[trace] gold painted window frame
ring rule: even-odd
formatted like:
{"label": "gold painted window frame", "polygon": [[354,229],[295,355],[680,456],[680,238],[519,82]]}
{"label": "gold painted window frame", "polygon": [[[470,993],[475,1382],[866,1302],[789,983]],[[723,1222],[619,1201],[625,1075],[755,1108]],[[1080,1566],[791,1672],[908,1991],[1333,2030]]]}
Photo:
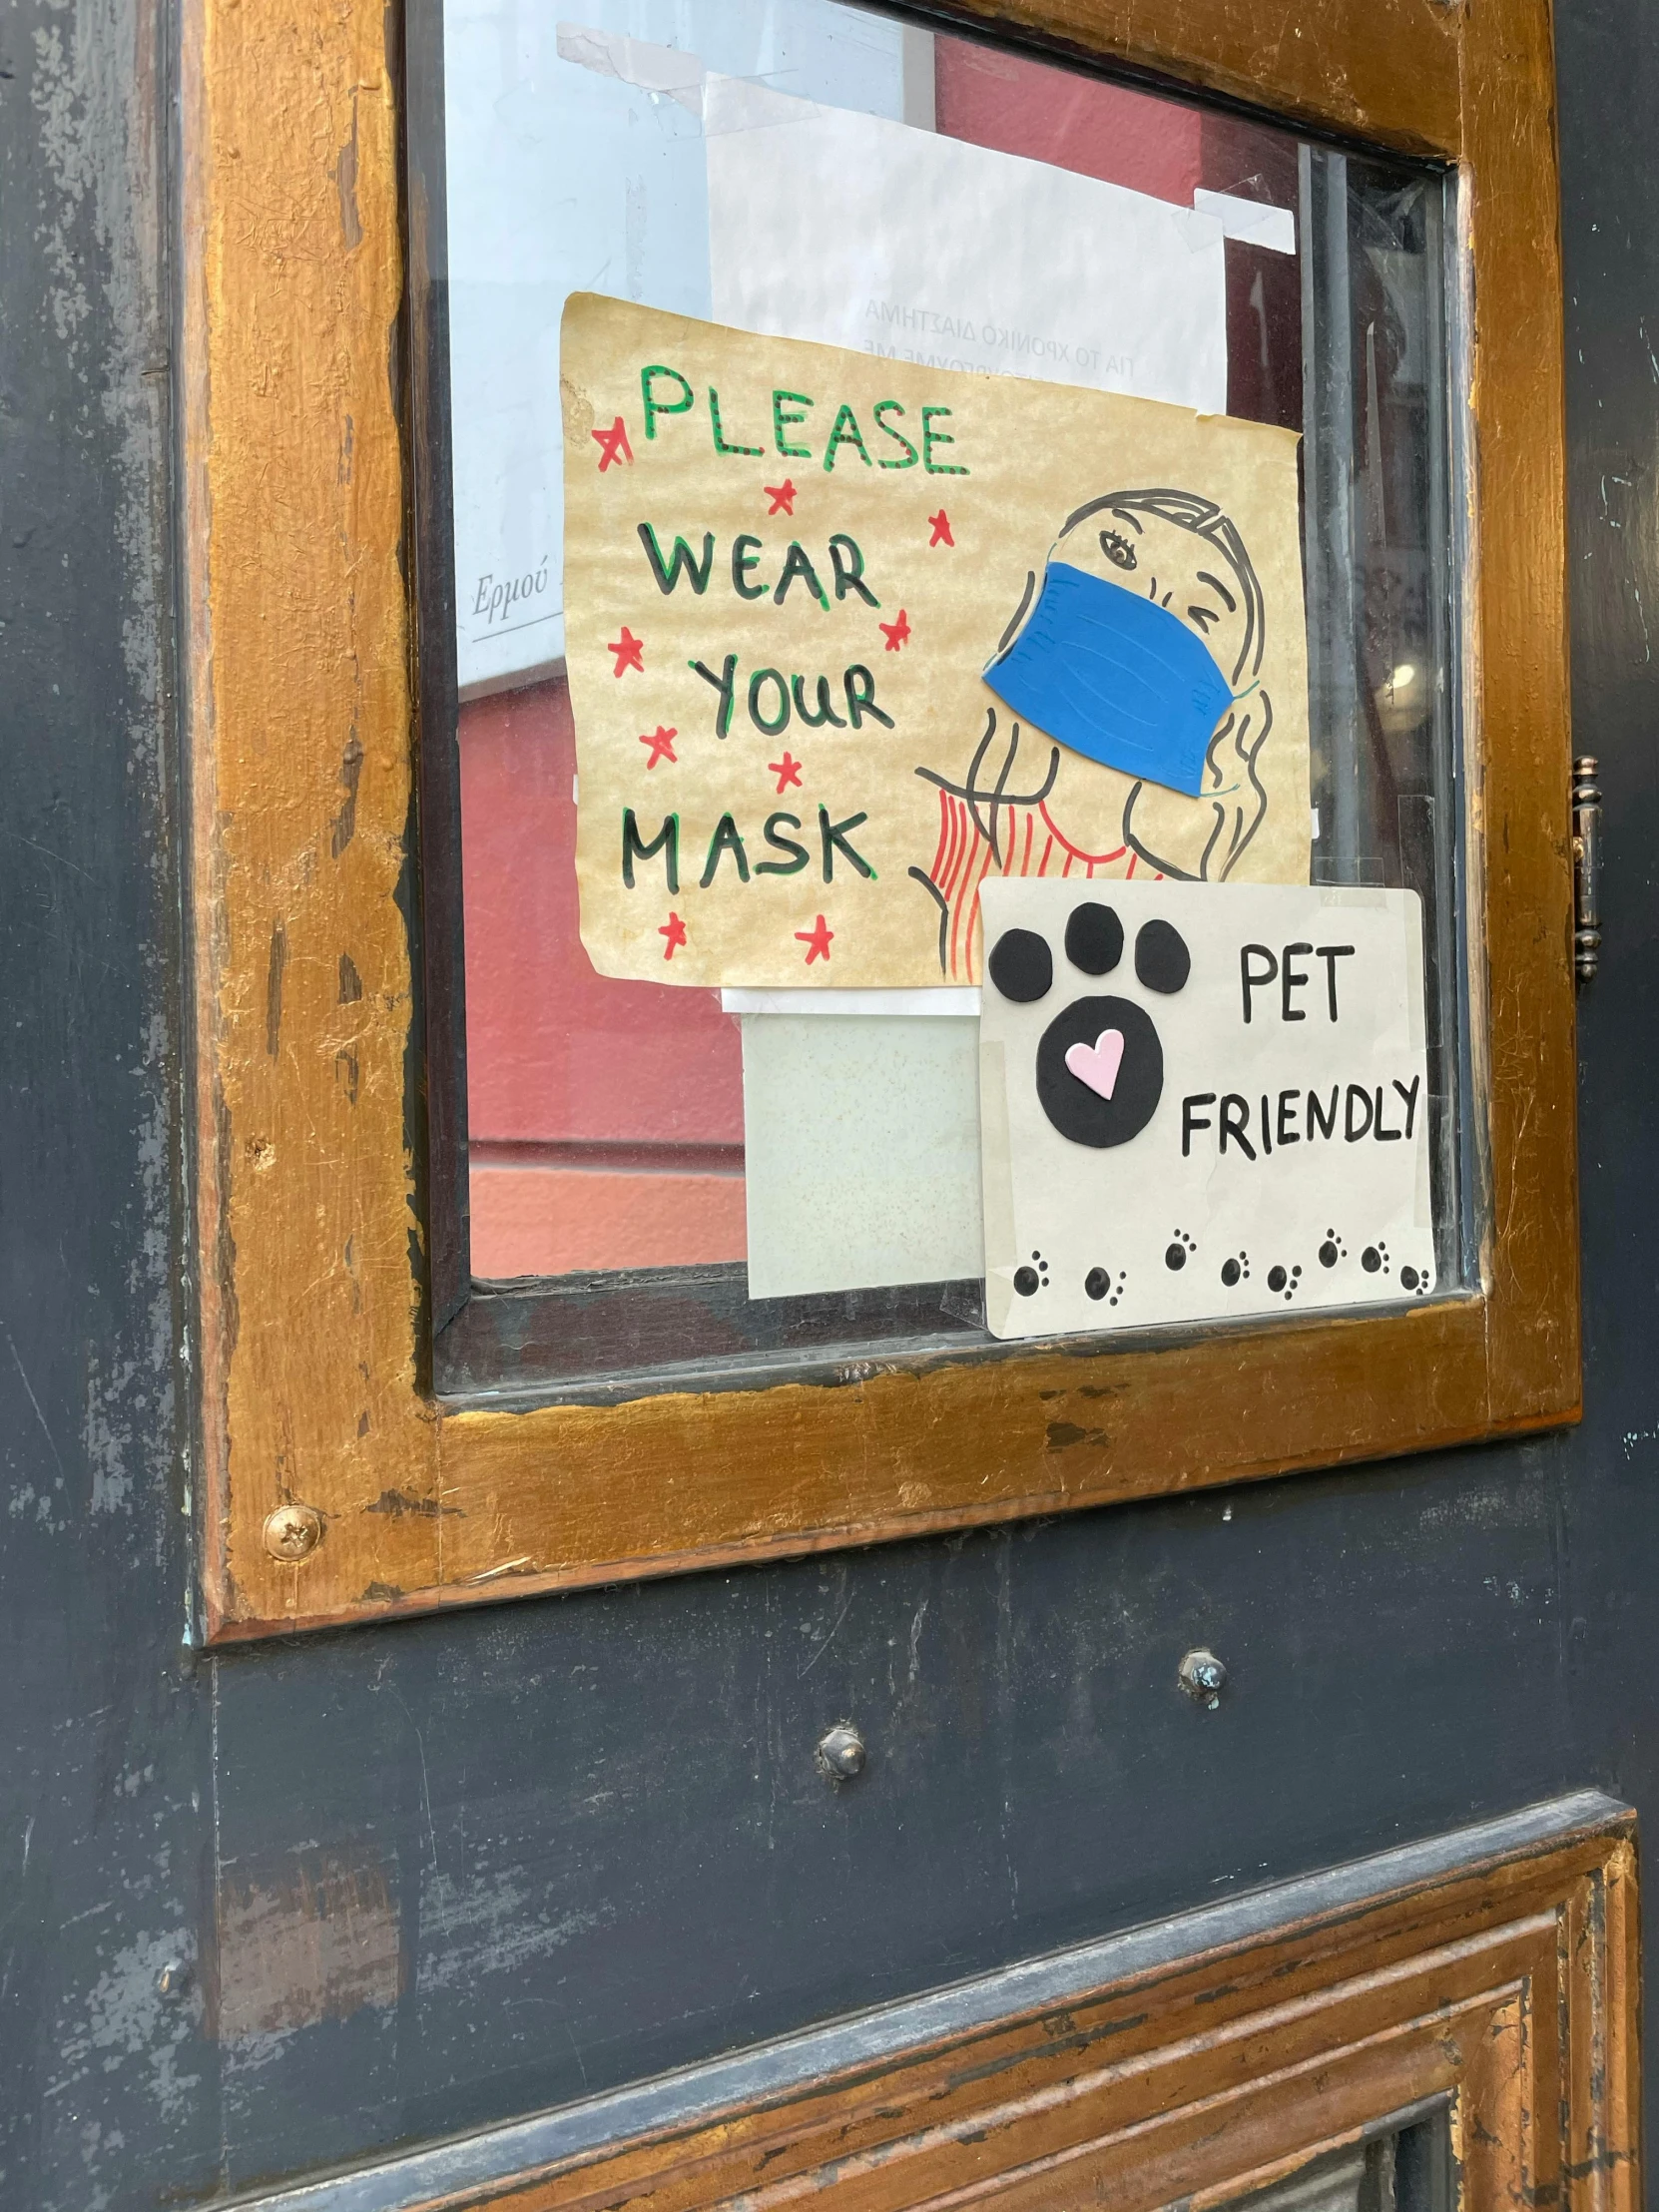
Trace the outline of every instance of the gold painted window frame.
{"label": "gold painted window frame", "polygon": [[406,223],[399,138],[400,16],[376,0],[186,0],[183,73],[181,461],[188,709],[204,1629],[213,1641],[924,1533],[1527,1430],[1577,1418],[1580,1392],[1564,533],[1562,339],[1551,25],[1547,1],[1178,0],[1155,24],[1130,0],[973,0],[954,20],[1011,25],[1170,83],[1247,100],[1282,121],[1456,165],[1468,346],[1464,740],[1473,1058],[1489,1153],[1490,1205],[1475,1293],[1377,1318],[1320,1320],[1174,1345],[887,1366],[864,1379],[516,1410],[447,1407],[429,1391],[422,1043],[409,920],[416,906],[414,615],[407,572]]}

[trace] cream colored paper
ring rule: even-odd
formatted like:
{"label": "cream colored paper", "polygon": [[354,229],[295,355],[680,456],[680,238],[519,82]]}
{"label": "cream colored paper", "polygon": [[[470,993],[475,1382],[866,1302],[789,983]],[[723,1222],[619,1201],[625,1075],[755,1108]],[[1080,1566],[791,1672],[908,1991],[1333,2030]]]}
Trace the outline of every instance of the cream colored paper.
{"label": "cream colored paper", "polygon": [[1115,1330],[1421,1298],[1434,1290],[1420,901],[1415,891],[1134,882],[1102,886],[997,880],[982,890],[988,973],[982,995],[980,1072],[987,1328],[1004,1338]]}
{"label": "cream colored paper", "polygon": [[[566,471],[567,660],[580,762],[578,860],[583,942],[601,973],[699,985],[904,988],[978,981],[977,885],[990,873],[1117,877],[1166,871],[1204,879],[1307,881],[1309,840],[1307,687],[1294,434],[1259,425],[1048,383],[964,374],[706,324],[592,294],[566,305],[562,344]],[[1219,790],[1198,799],[1128,780],[1019,725],[980,673],[1018,619],[1069,517],[1090,499],[1157,489],[1207,502],[1235,526],[1261,588],[1261,657],[1210,751]],[[1171,526],[1159,556],[1178,614],[1212,545]]]}

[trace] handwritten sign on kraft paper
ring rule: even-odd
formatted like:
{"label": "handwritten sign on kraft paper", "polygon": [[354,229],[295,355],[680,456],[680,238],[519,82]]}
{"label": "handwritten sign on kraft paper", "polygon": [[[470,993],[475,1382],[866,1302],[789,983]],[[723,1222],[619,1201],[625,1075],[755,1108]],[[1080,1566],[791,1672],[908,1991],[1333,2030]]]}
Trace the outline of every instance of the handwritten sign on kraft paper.
{"label": "handwritten sign on kraft paper", "polygon": [[929,987],[979,979],[978,886],[996,877],[1306,882],[1309,870],[1307,688],[1295,435],[1269,427],[1074,387],[956,372],[710,324],[587,293],[567,302],[561,341],[566,481],[567,666],[578,745],[578,864],[583,942],[601,973],[707,986]]}
{"label": "handwritten sign on kraft paper", "polygon": [[1006,1338],[1345,1306],[1428,1295],[1435,1282],[1424,1043],[1420,901],[1413,890],[1131,882],[1118,884],[993,880],[980,891],[987,953],[979,1034],[987,1327]]}

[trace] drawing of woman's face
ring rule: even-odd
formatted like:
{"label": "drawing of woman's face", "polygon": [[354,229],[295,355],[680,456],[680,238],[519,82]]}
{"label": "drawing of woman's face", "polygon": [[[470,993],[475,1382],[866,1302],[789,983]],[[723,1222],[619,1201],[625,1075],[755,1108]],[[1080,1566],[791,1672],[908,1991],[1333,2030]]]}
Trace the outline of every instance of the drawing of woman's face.
{"label": "drawing of woman's face", "polygon": [[1118,503],[1092,506],[1073,521],[1055,545],[1052,558],[1155,601],[1203,639],[1231,689],[1249,681],[1248,661],[1255,646],[1254,608],[1248,591],[1221,546],[1208,535],[1162,513],[1132,494]]}
{"label": "drawing of woman's face", "polygon": [[[1070,518],[1050,557],[1151,597],[1203,641],[1235,697],[1208,750],[1202,795],[1195,799],[1148,781],[1138,781],[1125,807],[1122,831],[1144,861],[1163,871],[1198,878],[1224,879],[1259,828],[1267,801],[1256,766],[1272,727],[1272,703],[1257,682],[1266,645],[1261,592],[1248,553],[1233,526],[1208,500],[1178,491],[1123,491],[1092,500]],[[1065,807],[1071,762],[1064,756],[1054,804]]]}

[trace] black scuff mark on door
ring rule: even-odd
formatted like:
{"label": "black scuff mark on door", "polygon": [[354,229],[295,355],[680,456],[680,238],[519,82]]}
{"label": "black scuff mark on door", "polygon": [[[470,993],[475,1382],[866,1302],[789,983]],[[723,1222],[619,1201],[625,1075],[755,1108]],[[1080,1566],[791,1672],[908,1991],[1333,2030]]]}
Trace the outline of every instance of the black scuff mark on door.
{"label": "black scuff mark on door", "polygon": [[267,1048],[269,1056],[276,1058],[279,1048],[283,978],[287,956],[285,929],[279,921],[273,926],[268,967],[267,998]]}
{"label": "black scuff mark on door", "polygon": [[363,749],[353,728],[342,756],[339,781],[346,796],[331,826],[330,846],[332,857],[338,861],[349,844],[354,833],[356,805],[364,755]]}

